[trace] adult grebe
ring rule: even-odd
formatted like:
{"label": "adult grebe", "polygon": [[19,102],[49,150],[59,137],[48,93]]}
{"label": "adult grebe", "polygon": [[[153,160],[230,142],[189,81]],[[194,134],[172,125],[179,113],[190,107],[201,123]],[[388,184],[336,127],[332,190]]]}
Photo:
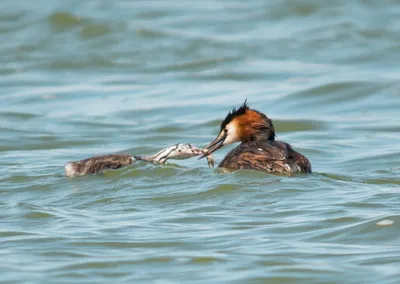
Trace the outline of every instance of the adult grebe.
{"label": "adult grebe", "polygon": [[211,154],[225,145],[240,142],[242,143],[230,151],[220,163],[219,167],[231,170],[248,169],[274,173],[290,174],[295,173],[311,173],[311,165],[309,161],[306,157],[292,149],[292,147],[287,143],[275,140],[275,131],[271,120],[264,114],[248,107],[247,100],[237,109],[232,109],[221,123],[220,133],[215,140],[205,147],[207,154]]}

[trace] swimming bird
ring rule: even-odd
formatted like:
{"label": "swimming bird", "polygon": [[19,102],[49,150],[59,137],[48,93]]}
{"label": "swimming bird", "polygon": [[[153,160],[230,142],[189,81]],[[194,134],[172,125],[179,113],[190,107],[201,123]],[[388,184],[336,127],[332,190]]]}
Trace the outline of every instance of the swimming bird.
{"label": "swimming bird", "polygon": [[[295,150],[287,143],[275,140],[275,130],[271,119],[264,114],[256,110],[249,107],[246,100],[238,109],[232,109],[221,123],[220,132],[216,139],[204,148],[206,154],[211,154],[225,145],[240,142],[242,143],[230,151],[220,163],[218,167],[230,170],[235,170],[244,169],[262,171],[270,173],[288,174],[299,173],[311,173],[312,171],[310,162],[307,158]],[[200,159],[204,157],[204,154]]]}
{"label": "swimming bird", "polygon": [[[91,157],[80,161],[74,161],[68,162],[65,166],[65,175],[69,177],[79,176],[103,172],[104,170],[117,169],[132,164],[135,160],[140,160],[157,164],[165,164],[170,159],[175,159],[177,160],[184,159],[205,154],[204,150],[190,144],[184,143],[180,143],[168,147],[150,156],[132,156],[128,154],[111,154]],[[207,161],[210,168],[214,167],[214,159],[212,154],[206,153],[207,157]]]}
{"label": "swimming bird", "polygon": [[65,166],[65,175],[69,177],[80,176],[90,174],[99,173],[109,169],[117,169],[129,165],[133,163],[134,159],[131,155],[127,154],[107,154],[109,155],[96,156],[85,159],[80,161],[76,161],[68,162]]}
{"label": "swimming bird", "polygon": [[172,159],[179,160],[201,155],[206,154],[208,164],[210,168],[214,168],[214,159],[212,154],[207,154],[202,149],[195,146],[191,144],[185,143],[180,143],[168,147],[159,151],[155,154],[150,156],[134,156],[135,160],[140,160],[157,164],[165,164],[168,159]]}

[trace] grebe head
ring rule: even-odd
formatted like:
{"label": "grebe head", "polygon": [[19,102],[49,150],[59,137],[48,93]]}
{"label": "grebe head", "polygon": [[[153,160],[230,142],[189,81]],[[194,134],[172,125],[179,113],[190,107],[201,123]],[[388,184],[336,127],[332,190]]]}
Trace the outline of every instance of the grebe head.
{"label": "grebe head", "polygon": [[260,112],[249,107],[246,100],[238,109],[234,108],[227,115],[221,124],[220,132],[216,139],[204,148],[209,151],[206,153],[210,154],[224,146],[230,144],[237,142],[244,142],[267,139],[268,140],[274,140],[275,136],[275,131],[271,120],[267,116]]}

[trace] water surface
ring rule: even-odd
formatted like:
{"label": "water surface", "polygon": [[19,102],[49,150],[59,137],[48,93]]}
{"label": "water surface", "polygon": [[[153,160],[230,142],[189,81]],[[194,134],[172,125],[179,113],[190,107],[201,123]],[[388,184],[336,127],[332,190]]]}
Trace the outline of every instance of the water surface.
{"label": "water surface", "polygon": [[[140,1],[25,1],[0,2],[0,206],[1,276],[3,283],[130,283],[135,282],[294,283],[400,283],[400,248],[400,147],[400,81],[400,1],[394,1]],[[264,112],[274,120],[278,139],[287,142],[310,159],[315,173],[308,176],[283,177],[248,171],[222,174],[208,168],[206,162],[192,159],[159,166],[142,163],[103,174],[71,179],[63,176],[63,165],[68,161],[109,153],[151,154],[171,144],[182,142],[203,146],[214,138],[227,111],[246,99],[252,107]],[[214,156],[219,162],[231,147],[226,147]]]}

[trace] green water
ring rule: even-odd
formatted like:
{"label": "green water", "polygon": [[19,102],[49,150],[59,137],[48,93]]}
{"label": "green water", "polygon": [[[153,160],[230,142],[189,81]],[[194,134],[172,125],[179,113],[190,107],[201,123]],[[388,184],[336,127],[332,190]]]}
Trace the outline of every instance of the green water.
{"label": "green water", "polygon": [[[336,283],[400,283],[400,80],[400,1],[129,1],[125,0],[107,1],[14,1],[0,1],[0,265],[1,283]],[[204,146],[217,135],[220,122],[231,108],[240,105],[246,97],[251,106],[265,113],[274,120],[278,139],[287,142],[310,159],[315,173],[308,176],[283,177],[248,171],[223,174],[209,169],[205,160],[190,159],[160,166],[141,163],[104,174],[71,179],[63,176],[63,165],[68,161],[81,159],[94,155],[120,152],[141,155],[151,154],[169,145],[181,142]],[[219,162],[231,147],[225,147],[214,155]],[[380,226],[382,220],[392,220],[392,225]]]}

